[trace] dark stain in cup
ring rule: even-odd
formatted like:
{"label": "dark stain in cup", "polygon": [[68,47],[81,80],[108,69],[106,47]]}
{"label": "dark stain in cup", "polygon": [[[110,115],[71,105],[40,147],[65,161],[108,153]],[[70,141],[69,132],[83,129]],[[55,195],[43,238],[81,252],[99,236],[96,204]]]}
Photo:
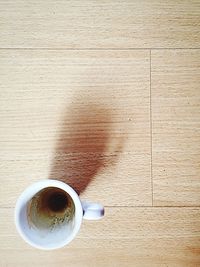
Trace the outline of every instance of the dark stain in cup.
{"label": "dark stain in cup", "polygon": [[73,201],[70,195],[62,189],[54,187],[48,187],[38,192],[29,202],[27,208],[28,215],[29,221],[29,225],[38,229],[44,229],[48,230],[48,229],[52,230],[57,227],[64,223],[66,223],[73,219],[75,211],[75,206]]}

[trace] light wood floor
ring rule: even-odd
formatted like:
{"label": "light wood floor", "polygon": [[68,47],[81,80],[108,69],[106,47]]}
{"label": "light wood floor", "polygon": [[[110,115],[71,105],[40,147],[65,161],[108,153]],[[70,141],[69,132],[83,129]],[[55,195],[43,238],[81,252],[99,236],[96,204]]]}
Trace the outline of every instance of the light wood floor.
{"label": "light wood floor", "polygon": [[[200,266],[200,1],[190,0],[177,1],[171,0],[134,1],[130,0],[118,1],[111,0],[49,1],[1,0],[0,5],[0,199],[0,267],[104,267],[119,267],[134,266],[144,267],[165,266],[196,267]],[[25,243],[17,234],[13,220],[14,205],[19,194],[31,183],[46,178],[54,178],[67,182],[79,192],[82,199],[100,202],[105,206],[105,217],[99,221],[85,221],[76,239],[65,248],[50,252],[36,250]]]}

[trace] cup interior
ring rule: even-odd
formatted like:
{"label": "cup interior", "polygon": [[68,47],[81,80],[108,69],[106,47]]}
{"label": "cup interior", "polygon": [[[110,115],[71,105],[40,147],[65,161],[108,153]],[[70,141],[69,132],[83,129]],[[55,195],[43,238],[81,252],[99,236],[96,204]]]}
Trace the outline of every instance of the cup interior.
{"label": "cup interior", "polygon": [[70,242],[79,230],[82,218],[82,208],[78,197],[72,188],[71,188],[65,184],[63,185],[65,188],[54,186],[52,184],[36,190],[32,190],[32,195],[29,189],[25,190],[22,194],[16,205],[16,209],[15,218],[18,230],[24,239],[33,246],[43,249],[53,249],[61,247]]}

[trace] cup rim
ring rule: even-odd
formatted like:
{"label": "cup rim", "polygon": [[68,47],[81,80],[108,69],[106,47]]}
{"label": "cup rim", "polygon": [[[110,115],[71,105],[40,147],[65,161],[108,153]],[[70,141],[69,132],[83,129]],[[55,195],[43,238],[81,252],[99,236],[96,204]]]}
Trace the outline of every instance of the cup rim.
{"label": "cup rim", "polygon": [[[34,183],[28,187],[22,192],[17,201],[15,207],[15,212],[14,217],[15,223],[17,230],[20,235],[27,243],[36,248],[42,249],[45,250],[51,250],[60,248],[66,245],[74,239],[74,238],[77,234],[80,228],[82,222],[83,216],[83,210],[81,202],[79,197],[72,187],[65,183],[61,181],[50,179],[46,179]],[[49,247],[42,246],[37,244],[34,242],[29,238],[27,236],[22,229],[19,219],[19,215],[22,207],[26,203],[38,192],[47,187],[56,187],[63,190],[69,194],[72,198],[74,202],[75,208],[75,225],[73,230],[70,236],[66,238],[63,242],[61,242],[57,245]]]}

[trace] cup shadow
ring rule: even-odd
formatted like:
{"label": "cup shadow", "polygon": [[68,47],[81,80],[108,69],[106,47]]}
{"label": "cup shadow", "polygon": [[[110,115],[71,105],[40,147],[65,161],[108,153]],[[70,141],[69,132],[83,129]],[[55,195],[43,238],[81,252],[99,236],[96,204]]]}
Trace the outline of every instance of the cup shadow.
{"label": "cup shadow", "polygon": [[64,182],[68,184],[80,195],[86,189],[89,184],[97,175],[102,169],[107,168],[111,165],[116,163],[117,156],[122,151],[122,142],[120,141],[116,146],[112,155],[108,155],[109,145],[112,139],[112,132],[111,128],[112,124],[112,117],[111,110],[103,104],[89,103],[85,104],[83,103],[73,103],[69,108],[63,119],[55,149],[49,177],[51,179],[56,179]]}

